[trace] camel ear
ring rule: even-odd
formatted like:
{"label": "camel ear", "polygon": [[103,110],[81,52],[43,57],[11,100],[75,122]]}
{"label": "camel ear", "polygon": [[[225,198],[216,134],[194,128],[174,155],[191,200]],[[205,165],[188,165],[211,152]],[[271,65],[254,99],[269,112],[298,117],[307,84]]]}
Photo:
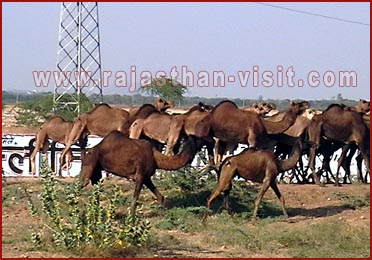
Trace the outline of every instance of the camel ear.
{"label": "camel ear", "polygon": [[256,104],[253,105],[254,108],[258,108],[258,105]]}

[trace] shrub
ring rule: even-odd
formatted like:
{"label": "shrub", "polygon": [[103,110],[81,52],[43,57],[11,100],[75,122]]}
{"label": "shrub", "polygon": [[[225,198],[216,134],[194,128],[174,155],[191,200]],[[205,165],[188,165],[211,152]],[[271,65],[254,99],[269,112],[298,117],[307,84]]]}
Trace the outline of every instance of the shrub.
{"label": "shrub", "polygon": [[82,189],[79,182],[69,183],[65,189],[60,189],[56,180],[51,174],[44,160],[41,173],[43,189],[40,195],[41,207],[40,212],[35,203],[30,198],[29,203],[29,208],[32,216],[37,217],[43,223],[44,227],[41,232],[35,232],[31,234],[32,240],[36,248],[42,246],[43,242],[42,237],[51,237],[51,241],[46,240],[44,243],[51,243],[57,247],[68,250],[72,249],[77,250],[89,246],[94,246],[94,248],[100,248],[106,251],[111,249],[115,250],[141,246],[145,244],[149,237],[150,226],[149,222],[143,219],[141,208],[138,208],[134,217],[129,214],[121,218],[117,214],[118,205],[121,198],[121,192],[118,186],[114,187],[113,194],[107,195],[103,190],[103,182],[101,181],[91,189],[88,195],[88,203],[84,201]]}

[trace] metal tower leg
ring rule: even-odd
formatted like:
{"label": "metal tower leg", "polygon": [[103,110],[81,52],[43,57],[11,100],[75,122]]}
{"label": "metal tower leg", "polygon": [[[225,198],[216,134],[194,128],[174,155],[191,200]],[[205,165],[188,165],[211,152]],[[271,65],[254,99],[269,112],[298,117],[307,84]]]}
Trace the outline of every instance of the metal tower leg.
{"label": "metal tower leg", "polygon": [[99,22],[98,17],[98,6],[97,2],[63,2],[61,7],[59,37],[57,57],[57,69],[54,73],[55,80],[54,95],[53,101],[54,103],[54,111],[65,110],[74,111],[78,114],[82,113],[81,108],[81,102],[82,94],[86,95],[89,99],[95,103],[102,103],[101,57],[100,52]]}

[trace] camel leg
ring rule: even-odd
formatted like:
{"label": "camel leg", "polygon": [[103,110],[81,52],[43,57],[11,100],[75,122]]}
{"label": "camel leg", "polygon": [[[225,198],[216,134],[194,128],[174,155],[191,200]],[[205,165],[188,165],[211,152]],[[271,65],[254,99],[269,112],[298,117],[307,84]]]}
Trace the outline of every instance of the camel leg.
{"label": "camel leg", "polygon": [[[341,165],[342,165],[346,158],[346,155],[349,149],[349,145],[345,145],[342,147],[342,151],[340,156],[338,160],[338,164],[336,174],[335,181],[335,185],[338,186],[340,185],[339,180],[339,173]],[[345,175],[346,177],[346,172]]]}
{"label": "camel leg", "polygon": [[214,159],[215,157],[214,165],[215,163],[216,167],[218,167],[222,160],[222,157],[221,152],[223,155],[223,151],[224,149],[222,148],[223,146],[221,142],[218,138],[214,139],[217,141],[215,141],[214,150]]}
{"label": "camel leg", "polygon": [[73,159],[72,151],[70,150],[69,150],[65,157],[66,161],[65,161],[64,165],[61,166],[59,172],[58,171],[59,176],[63,176],[62,175],[61,171],[63,170],[67,170],[68,176],[69,177],[70,177],[70,173],[69,170],[71,166]]}
{"label": "camel leg", "polygon": [[169,156],[175,155],[174,154],[174,147],[179,139],[183,125],[183,121],[181,120],[177,120],[175,117],[173,121],[172,119],[169,129],[168,137],[165,154]]}
{"label": "camel leg", "polygon": [[143,180],[140,176],[140,178],[136,179],[135,184],[135,189],[133,197],[133,201],[131,207],[131,215],[134,221],[135,212],[140,193],[143,185]]}
{"label": "camel leg", "polygon": [[254,219],[256,219],[258,210],[258,208],[264,195],[270,186],[271,184],[270,178],[269,177],[265,177],[263,181],[263,183],[261,189],[257,198],[254,204],[253,220]]}
{"label": "camel leg", "polygon": [[224,189],[224,194],[223,201],[225,209],[227,210],[230,215],[232,212],[232,210],[230,206],[229,200],[229,196],[232,186],[232,184],[231,181],[229,186],[225,191]]}
{"label": "camel leg", "polygon": [[318,185],[320,185],[320,181],[315,171],[315,163],[316,149],[317,151],[316,147],[311,147],[310,150],[309,163],[309,167],[312,173],[312,175],[314,182]]}
{"label": "camel leg", "polygon": [[288,219],[288,214],[285,207],[285,200],[283,196],[281,194],[279,190],[276,182],[274,178],[270,183],[270,186],[274,191],[276,195],[280,201],[282,206],[283,213],[286,219],[287,217]]}
{"label": "camel leg", "polygon": [[222,191],[226,191],[230,189],[229,188],[231,189],[231,181],[234,175],[235,171],[232,166],[228,163],[225,165],[224,165],[219,177],[218,185],[214,192],[212,193],[207,202],[207,208],[210,209],[211,204],[213,200],[219,196]]}
{"label": "camel leg", "polygon": [[204,138],[204,141],[207,149],[208,155],[208,165],[213,167],[214,166],[217,164],[214,164],[214,147],[215,143],[213,138]]}
{"label": "camel leg", "polygon": [[362,154],[366,168],[367,168],[366,175],[365,173],[364,179],[362,178],[364,183],[367,183],[368,178],[367,180],[367,178],[370,172],[370,161],[369,161],[370,159],[368,155],[364,154]]}
{"label": "camel leg", "polygon": [[322,124],[317,122],[312,122],[308,127],[308,139],[312,144],[310,148],[309,161],[309,166],[314,182],[318,185],[320,185],[320,181],[315,171],[315,158],[317,154],[317,150],[319,149],[321,138],[321,130]]}
{"label": "camel leg", "polygon": [[351,161],[357,149],[358,148],[354,145],[352,145],[351,147],[350,145],[350,149],[349,156],[348,154],[344,160],[343,160],[341,165],[343,168],[345,172],[344,181],[342,181],[346,184],[347,183],[347,179],[349,179],[349,182],[352,183],[351,177],[351,173],[350,169]]}
{"label": "camel leg", "polygon": [[145,186],[149,188],[151,192],[155,195],[160,205],[164,205],[164,197],[157,189],[153,183],[151,179],[146,179],[144,182]]}
{"label": "camel leg", "polygon": [[36,155],[39,151],[38,146],[35,146],[35,147],[30,157],[31,165],[31,174],[34,175],[36,174],[36,163],[35,161]]}
{"label": "camel leg", "polygon": [[362,169],[362,164],[363,158],[361,154],[362,153],[358,153],[357,157],[356,155],[357,171],[357,181],[359,182],[363,182]]}
{"label": "camel leg", "polygon": [[31,165],[31,174],[34,175],[36,174],[36,164],[35,159],[38,152],[43,151],[44,154],[48,149],[49,147],[49,141],[47,140],[47,136],[43,133],[39,131],[35,139],[36,143],[35,147],[30,157]]}
{"label": "camel leg", "polygon": [[249,127],[248,134],[248,140],[247,140],[249,147],[257,147],[257,138],[256,134],[251,127],[250,129]]}

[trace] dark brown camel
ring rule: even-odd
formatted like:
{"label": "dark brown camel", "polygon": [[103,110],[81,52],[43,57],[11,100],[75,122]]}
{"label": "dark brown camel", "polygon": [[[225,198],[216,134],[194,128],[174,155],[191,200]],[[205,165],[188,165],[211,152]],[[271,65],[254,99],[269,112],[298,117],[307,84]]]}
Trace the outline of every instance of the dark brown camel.
{"label": "dark brown camel", "polygon": [[315,157],[318,146],[320,145],[323,138],[344,143],[348,145],[355,143],[358,147],[362,155],[368,170],[369,168],[369,156],[370,152],[369,137],[369,130],[364,122],[361,114],[355,111],[344,110],[344,106],[336,104],[332,104],[320,115],[314,117],[308,128],[308,140],[313,143],[313,145],[310,150],[309,162],[309,166],[312,172],[313,177],[316,183],[320,185],[319,179],[315,172]]}
{"label": "dark brown camel", "polygon": [[119,131],[114,131],[109,134],[96,146],[88,150],[82,160],[82,169],[80,175],[80,181],[84,187],[88,184],[90,180],[92,184],[96,184],[101,179],[102,175],[101,171],[104,170],[115,175],[131,179],[135,182],[134,200],[131,209],[131,213],[134,214],[137,201],[143,184],[149,188],[156,197],[160,204],[164,204],[164,197],[156,188],[150,178],[155,174],[155,169],[176,170],[191,162],[197,150],[198,146],[194,141],[195,137],[191,137],[185,142],[183,150],[179,155],[171,156],[165,156],[151,146],[149,142],[145,140],[135,140],[127,137]]}
{"label": "dark brown camel", "polygon": [[285,201],[277,186],[276,179],[278,173],[289,170],[295,166],[302,153],[302,146],[301,141],[298,141],[292,151],[292,155],[286,160],[281,161],[277,159],[273,152],[254,148],[248,148],[239,154],[225,159],[221,165],[221,167],[218,185],[214,192],[212,193],[207,202],[207,208],[210,209],[211,204],[214,199],[219,196],[221,192],[224,192],[224,205],[226,209],[230,210],[229,203],[229,193],[232,187],[231,181],[236,175],[248,180],[255,182],[262,183],[262,186],[254,205],[253,218],[256,218],[259,205],[268,188],[271,187],[282,204],[283,216],[288,217],[285,206]]}
{"label": "dark brown camel", "polygon": [[[41,151],[44,153],[48,150],[49,146],[49,139],[66,145],[68,136],[72,128],[72,123],[66,121],[60,116],[54,116],[43,124],[38,131],[35,136],[35,147],[30,157],[31,165],[31,171],[32,175],[35,175],[36,171],[35,158],[37,153]],[[66,164],[62,165],[61,170],[69,167],[72,160],[72,154],[70,150],[66,156]]]}

